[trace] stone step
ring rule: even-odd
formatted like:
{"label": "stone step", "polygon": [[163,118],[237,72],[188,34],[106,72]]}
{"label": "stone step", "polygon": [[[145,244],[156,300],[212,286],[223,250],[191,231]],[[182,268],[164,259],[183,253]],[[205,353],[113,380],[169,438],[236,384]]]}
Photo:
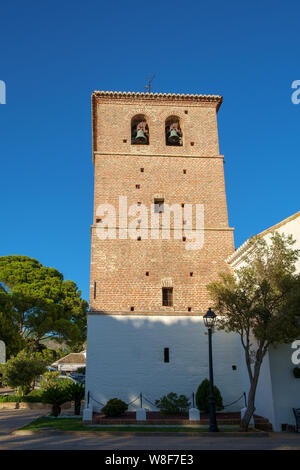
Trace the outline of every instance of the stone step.
{"label": "stone step", "polygon": [[[171,418],[163,417],[156,419],[148,419],[145,421],[136,421],[134,412],[132,412],[130,416],[126,416],[117,418],[105,418],[102,414],[94,413],[93,418],[93,424],[110,425],[116,425],[120,424],[124,425],[128,424],[149,425],[176,425],[181,426],[194,424],[195,425],[209,425],[209,418],[205,417],[200,419],[200,421],[191,421],[185,418],[181,418],[173,417]],[[222,414],[217,415],[217,423],[220,425],[240,425],[240,418],[237,413],[233,413],[231,417],[229,413],[225,416],[221,416]],[[254,416],[255,426],[258,429],[272,431],[272,425],[267,419],[260,416]]]}

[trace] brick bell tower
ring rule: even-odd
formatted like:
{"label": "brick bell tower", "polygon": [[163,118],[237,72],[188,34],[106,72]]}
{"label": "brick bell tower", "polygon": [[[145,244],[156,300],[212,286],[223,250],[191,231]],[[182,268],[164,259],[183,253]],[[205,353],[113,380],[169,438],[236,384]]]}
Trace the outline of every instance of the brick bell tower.
{"label": "brick bell tower", "polygon": [[[92,228],[92,239],[90,309],[95,312],[127,314],[132,312],[146,314],[167,314],[174,312],[192,315],[206,310],[209,302],[205,286],[214,279],[219,272],[225,268],[224,260],[234,251],[233,231],[228,224],[223,165],[223,156],[219,154],[217,122],[217,113],[222,101],[222,96],[97,92],[92,95],[93,140],[95,175],[94,204],[94,222]],[[132,204],[141,203],[150,209],[150,204],[159,203],[163,212],[163,204],[204,204],[204,244],[201,250],[186,250],[186,240],[162,239],[163,226],[158,239],[151,238],[150,230],[146,239],[119,238],[119,232],[124,216],[118,214],[119,196],[126,196],[128,208]],[[116,239],[101,240],[97,236],[97,228],[103,221],[103,215],[97,216],[97,207],[104,203],[112,204],[116,209]],[[173,306],[162,306],[162,289],[165,285],[173,289]],[[179,141],[172,140],[165,130],[173,126],[170,133],[179,135]],[[145,136],[145,140],[136,138],[138,132]]]}
{"label": "brick bell tower", "polygon": [[[223,97],[216,95],[204,95],[116,92],[95,91],[92,96],[93,157],[95,177],[94,194],[94,214],[92,233],[90,293],[90,308],[88,324],[87,367],[87,389],[101,401],[116,396],[126,400],[134,393],[140,392],[146,383],[153,389],[149,394],[155,400],[163,391],[194,392],[207,366],[207,338],[203,336],[203,364],[199,364],[200,369],[189,374],[187,365],[194,361],[201,352],[192,346],[195,327],[202,329],[202,317],[211,303],[205,286],[217,278],[219,272],[229,269],[224,260],[234,251],[233,229],[228,226],[228,222],[223,163],[223,156],[219,154],[217,115]],[[139,229],[145,229],[145,219],[137,213],[134,217],[119,210],[120,196],[125,200],[128,208],[132,205],[152,207],[162,218],[166,207],[175,204],[182,209],[183,229],[186,223],[184,210],[186,206],[199,204],[203,207],[204,223],[200,229],[204,239],[201,249],[187,249],[188,238],[184,234],[176,239],[172,236],[175,226],[171,226],[169,239],[163,238],[164,222],[160,217],[159,226],[152,232],[157,235],[151,236],[149,215],[147,236]],[[115,209],[116,217],[111,237],[102,240],[98,230],[106,223],[105,214],[98,208],[107,203]],[[151,382],[145,376],[145,369],[151,372]],[[132,219],[136,219],[135,230],[130,224]],[[164,386],[167,376],[171,389]],[[197,229],[194,216],[192,229]],[[232,396],[229,384],[228,399]]]}

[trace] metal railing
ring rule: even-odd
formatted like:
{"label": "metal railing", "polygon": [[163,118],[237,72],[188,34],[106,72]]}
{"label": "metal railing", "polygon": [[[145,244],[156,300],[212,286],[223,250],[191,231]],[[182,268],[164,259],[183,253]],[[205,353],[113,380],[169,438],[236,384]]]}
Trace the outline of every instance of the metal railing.
{"label": "metal railing", "polygon": [[[157,409],[159,409],[157,405],[144,395],[145,394],[140,393],[139,396],[138,396],[128,403],[126,403],[128,407],[139,400],[140,402],[140,408],[144,407],[143,406],[143,400],[151,405]],[[247,407],[246,393],[244,391],[241,396],[232,402],[223,406],[223,409],[227,408],[238,402],[244,397],[245,407]],[[105,404],[95,399],[92,395],[90,391],[88,391],[87,394],[87,403],[89,407],[89,405],[91,400],[100,405],[103,407],[107,404]],[[191,399],[192,402],[192,407],[195,408],[195,393],[193,392],[191,396],[188,398],[189,404]]]}

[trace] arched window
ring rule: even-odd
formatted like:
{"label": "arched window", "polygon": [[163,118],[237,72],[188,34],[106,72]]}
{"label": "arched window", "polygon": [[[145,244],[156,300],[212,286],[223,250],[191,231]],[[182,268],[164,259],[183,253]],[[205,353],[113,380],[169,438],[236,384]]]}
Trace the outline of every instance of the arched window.
{"label": "arched window", "polygon": [[132,118],[131,123],[131,144],[138,145],[148,145],[149,143],[149,129],[146,118],[144,115],[137,115]]}
{"label": "arched window", "polygon": [[165,133],[166,145],[173,146],[181,146],[182,144],[182,133],[180,125],[180,121],[179,117],[175,116],[171,116],[166,119],[165,124]]}

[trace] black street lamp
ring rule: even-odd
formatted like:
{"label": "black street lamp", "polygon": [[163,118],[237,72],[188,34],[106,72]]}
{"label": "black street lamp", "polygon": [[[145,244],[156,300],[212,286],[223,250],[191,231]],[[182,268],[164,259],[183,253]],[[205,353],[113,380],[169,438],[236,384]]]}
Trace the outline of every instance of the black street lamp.
{"label": "black street lamp", "polygon": [[210,422],[209,431],[214,432],[218,432],[219,430],[217,425],[216,416],[215,399],[214,394],[213,371],[212,345],[212,329],[215,324],[216,314],[209,308],[207,312],[203,317],[204,323],[208,329],[209,349],[209,369],[210,391],[209,399],[210,407]]}

